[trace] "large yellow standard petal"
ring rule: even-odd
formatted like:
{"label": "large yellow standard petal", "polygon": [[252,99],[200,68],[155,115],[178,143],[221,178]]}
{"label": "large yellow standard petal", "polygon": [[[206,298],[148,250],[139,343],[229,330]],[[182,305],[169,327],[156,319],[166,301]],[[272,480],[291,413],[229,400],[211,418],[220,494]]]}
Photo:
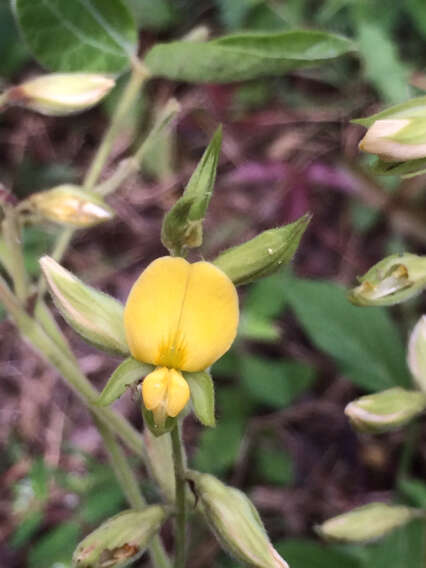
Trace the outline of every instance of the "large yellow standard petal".
{"label": "large yellow standard petal", "polygon": [[229,349],[236,335],[239,314],[237,292],[231,280],[220,270],[208,262],[199,262],[192,264],[181,258],[169,257],[162,257],[151,263],[141,275],[132,288],[125,307],[124,318],[127,340],[133,357],[139,360],[161,366],[193,372],[203,370],[211,365]]}

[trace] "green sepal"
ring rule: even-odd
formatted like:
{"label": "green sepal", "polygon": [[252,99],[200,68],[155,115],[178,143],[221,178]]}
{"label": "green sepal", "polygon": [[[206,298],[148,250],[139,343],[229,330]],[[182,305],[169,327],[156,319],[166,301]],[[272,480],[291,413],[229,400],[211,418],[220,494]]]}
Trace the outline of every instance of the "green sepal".
{"label": "green sepal", "polygon": [[421,158],[409,160],[403,162],[387,161],[378,158],[371,167],[372,171],[378,175],[399,175],[403,178],[411,178],[426,172],[426,158]]}
{"label": "green sepal", "polygon": [[213,427],[216,425],[215,416],[215,396],[213,380],[210,374],[206,371],[199,372],[183,372],[183,375],[189,385],[191,394],[191,401],[194,412],[196,416],[204,426]]}
{"label": "green sepal", "polygon": [[221,254],[212,262],[219,268],[232,280],[235,285],[242,285],[267,276],[286,266],[292,259],[297,250],[301,239],[311,219],[311,214],[306,214],[294,222],[281,227],[265,231],[247,242],[227,250]]}
{"label": "green sepal", "polygon": [[97,405],[102,406],[106,406],[112,403],[122,395],[128,387],[140,381],[145,376],[154,370],[155,366],[140,362],[130,356],[117,367],[109,379],[96,402]]}
{"label": "green sepal", "polygon": [[373,114],[368,117],[357,119],[352,119],[352,123],[361,125],[368,128],[377,120],[392,119],[403,119],[425,117],[426,115],[426,96],[421,96],[390,107],[378,113]]}
{"label": "green sepal", "polygon": [[144,420],[146,425],[154,436],[158,437],[170,432],[176,427],[177,422],[177,418],[168,416],[165,421],[164,425],[157,425],[154,420],[154,417],[152,411],[147,410],[142,402],[142,411]]}
{"label": "green sepal", "polygon": [[73,555],[73,567],[78,568],[123,568],[135,562],[145,551],[154,535],[158,532],[168,516],[167,508],[157,505],[147,506],[143,511],[131,510],[124,511],[102,523],[99,527],[87,536],[78,546]]}
{"label": "green sepal", "polygon": [[162,241],[165,247],[175,254],[179,254],[185,248],[193,248],[201,246],[203,237],[203,231],[202,224],[213,192],[222,140],[222,128],[219,126],[200,160],[187,185],[182,196],[165,216],[162,228]]}

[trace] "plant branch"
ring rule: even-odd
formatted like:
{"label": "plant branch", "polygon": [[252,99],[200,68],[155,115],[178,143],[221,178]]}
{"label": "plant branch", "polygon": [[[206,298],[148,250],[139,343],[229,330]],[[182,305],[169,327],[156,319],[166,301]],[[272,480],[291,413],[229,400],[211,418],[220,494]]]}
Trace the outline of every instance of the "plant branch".
{"label": "plant branch", "polygon": [[186,540],[186,497],[185,492],[186,478],[186,474],[183,455],[183,451],[179,424],[170,432],[172,444],[175,478],[175,486],[176,496],[175,500],[176,510],[175,543],[175,559],[174,568],[184,568],[185,564]]}
{"label": "plant branch", "polygon": [[[109,427],[102,422],[94,415],[93,417],[108,453],[110,463],[119,484],[129,504],[132,508],[139,509],[145,508],[147,504],[140,490],[137,480],[126,456],[115,438],[114,434]],[[149,550],[155,568],[171,568],[171,564],[158,535],[153,538]]]}
{"label": "plant branch", "polygon": [[9,255],[8,263],[16,295],[23,304],[26,300],[28,295],[28,277],[25,267],[21,241],[21,232],[18,219],[12,207],[5,207],[5,218],[3,222],[3,231],[5,242]]}

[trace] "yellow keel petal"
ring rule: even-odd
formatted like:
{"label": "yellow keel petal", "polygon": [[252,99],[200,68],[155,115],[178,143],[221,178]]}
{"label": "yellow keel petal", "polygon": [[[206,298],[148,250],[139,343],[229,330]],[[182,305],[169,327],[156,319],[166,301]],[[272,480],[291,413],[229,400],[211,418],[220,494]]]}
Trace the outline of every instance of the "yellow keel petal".
{"label": "yellow keel petal", "polygon": [[183,378],[182,374],[174,369],[170,369],[169,374],[169,379],[167,395],[167,414],[172,417],[177,416],[183,409],[189,400],[190,394],[190,389],[187,381]]}

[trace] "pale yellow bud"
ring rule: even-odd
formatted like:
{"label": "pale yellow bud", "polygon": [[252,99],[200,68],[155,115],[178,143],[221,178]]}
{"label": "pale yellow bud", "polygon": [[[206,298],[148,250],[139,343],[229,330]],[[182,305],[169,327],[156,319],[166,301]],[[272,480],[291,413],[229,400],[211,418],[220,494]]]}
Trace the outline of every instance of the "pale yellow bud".
{"label": "pale yellow bud", "polygon": [[399,118],[376,120],[368,130],[366,134],[359,144],[360,149],[366,152],[378,155],[383,161],[404,161],[422,158],[426,156],[426,136],[417,135],[416,130],[419,119]]}
{"label": "pale yellow bud", "polygon": [[46,115],[57,116],[63,116],[87,110],[101,101],[115,85],[114,79],[105,75],[89,73],[54,73],[33,79],[11,88],[5,94],[5,102],[8,104],[22,106],[36,111]]}

